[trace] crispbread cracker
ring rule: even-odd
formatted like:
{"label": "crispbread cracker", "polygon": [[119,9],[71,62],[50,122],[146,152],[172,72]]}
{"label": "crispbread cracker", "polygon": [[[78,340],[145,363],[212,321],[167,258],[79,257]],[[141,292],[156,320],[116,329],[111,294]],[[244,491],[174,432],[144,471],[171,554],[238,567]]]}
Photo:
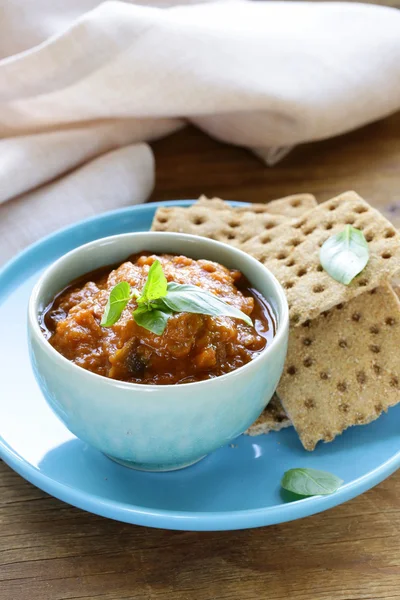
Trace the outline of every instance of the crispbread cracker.
{"label": "crispbread cracker", "polygon": [[214,210],[204,206],[193,206],[187,208],[183,207],[161,207],[157,210],[152,226],[152,231],[171,231],[198,235],[224,242],[237,247],[258,233],[278,226],[287,222],[287,217],[278,214],[272,215],[268,213],[258,214],[248,211],[236,213],[231,208]]}
{"label": "crispbread cracker", "polygon": [[355,298],[346,304],[335,307],[325,315],[290,330],[288,354],[284,373],[278,387],[278,395],[306,450],[313,450],[319,440],[330,441],[349,426],[368,423],[376,419],[381,413],[400,401],[400,302],[390,286],[385,285]]}
{"label": "crispbread cracker", "polygon": [[276,394],[274,395],[265,409],[258,419],[251,425],[245,433],[247,435],[254,436],[262,434],[266,434],[272,431],[279,431],[292,425],[284,410],[280,401]]}
{"label": "crispbread cracker", "polygon": [[[273,272],[285,289],[290,309],[291,324],[295,325],[316,317],[323,312],[338,304],[347,302],[358,295],[374,288],[390,278],[400,267],[400,236],[389,221],[354,192],[347,192],[339,196],[319,205],[294,222],[283,224],[262,233],[242,245],[241,249],[252,255],[262,262]],[[321,268],[319,256],[320,247],[327,238],[336,233],[340,232],[348,222],[363,231],[369,244],[370,260],[364,271],[347,286],[335,281]]]}
{"label": "crispbread cracker", "polygon": [[199,199],[194,206],[202,206],[214,209],[222,209],[231,208],[236,212],[246,212],[244,211],[254,212],[258,214],[263,213],[278,214],[283,215],[289,218],[296,218],[301,216],[306,212],[317,206],[317,202],[314,196],[310,194],[304,193],[289,196],[268,202],[264,204],[259,203],[251,204],[244,206],[231,207],[228,203],[219,198],[212,198],[210,199],[203,195]]}

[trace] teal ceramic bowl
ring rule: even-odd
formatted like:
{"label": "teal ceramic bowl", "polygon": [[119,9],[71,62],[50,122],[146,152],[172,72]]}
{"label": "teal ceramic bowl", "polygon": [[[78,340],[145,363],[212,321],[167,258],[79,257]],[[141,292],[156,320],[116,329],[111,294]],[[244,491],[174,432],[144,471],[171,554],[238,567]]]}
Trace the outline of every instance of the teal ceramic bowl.
{"label": "teal ceramic bowl", "polygon": [[[264,266],[248,255],[227,245],[204,238],[176,233],[145,232],[119,235],[101,239],[78,248],[65,255],[48,268],[35,286],[29,302],[28,319],[28,333],[31,359],[36,378],[50,406],[74,435],[123,465],[143,470],[158,471],[174,470],[194,463],[216,449],[229,443],[246,430],[265,408],[273,394],[281,376],[287,351],[288,329],[288,307],[284,292],[277,280]],[[76,278],[97,268],[122,261],[131,254],[142,250],[186,255],[196,259],[202,258],[219,262],[227,267],[239,269],[251,283],[271,304],[277,324],[277,331],[273,340],[259,356],[246,365],[232,372],[210,380],[186,384],[161,386],[128,383],[106,378],[83,369],[66,359],[53,348],[44,337],[39,325],[39,316],[56,294]]]}

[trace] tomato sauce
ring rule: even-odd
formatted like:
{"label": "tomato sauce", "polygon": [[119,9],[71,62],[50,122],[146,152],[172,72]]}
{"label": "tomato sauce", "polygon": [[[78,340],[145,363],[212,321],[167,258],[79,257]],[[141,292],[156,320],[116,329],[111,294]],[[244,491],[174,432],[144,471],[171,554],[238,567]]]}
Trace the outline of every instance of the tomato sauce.
{"label": "tomato sauce", "polygon": [[[259,355],[275,335],[275,323],[272,311],[266,300],[253,288],[239,271],[229,269],[215,262],[167,254],[158,255],[142,252],[130,257],[119,266],[106,267],[87,274],[72,283],[56,297],[41,317],[41,327],[50,344],[65,357],[79,366],[102,376],[133,383],[165,385],[189,383],[217,377],[241,367]],[[183,284],[198,285],[250,316],[253,322],[253,327],[238,319],[222,316],[216,317],[187,313],[177,313],[170,318],[163,334],[157,335],[139,326],[132,317],[132,311],[137,307],[136,302],[133,298],[124,310],[119,321],[111,327],[101,327],[100,323],[111,289],[121,281],[126,281],[139,291],[143,289],[150,266],[157,258],[160,262],[167,280]]]}

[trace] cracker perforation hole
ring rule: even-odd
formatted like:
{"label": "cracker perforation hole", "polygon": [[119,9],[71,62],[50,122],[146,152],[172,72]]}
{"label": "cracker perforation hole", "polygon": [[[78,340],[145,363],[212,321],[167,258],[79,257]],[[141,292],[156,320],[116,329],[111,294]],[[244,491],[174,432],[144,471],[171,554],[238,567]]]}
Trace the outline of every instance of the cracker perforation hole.
{"label": "cracker perforation hole", "polygon": [[353,321],[358,322],[361,320],[361,314],[357,312],[356,312],[352,314],[352,317],[351,317]]}
{"label": "cracker perforation hole", "polygon": [[369,232],[365,234],[365,238],[367,242],[372,242],[374,239],[374,234],[371,232]]}
{"label": "cracker perforation hole", "polygon": [[343,338],[339,340],[338,344],[340,348],[347,348],[348,346],[347,340]]}
{"label": "cracker perforation hole", "polygon": [[265,224],[265,229],[269,230],[270,229],[274,228],[276,225],[276,223],[271,221],[270,221]]}
{"label": "cracker perforation hole", "polygon": [[317,265],[317,269],[316,267],[317,272],[323,272],[324,270],[322,266],[323,265],[318,264],[320,265]]}
{"label": "cracker perforation hole", "polygon": [[367,379],[366,375],[364,371],[361,371],[357,372],[356,376],[358,383],[360,383],[362,385],[366,383]]}
{"label": "cracker perforation hole", "polygon": [[303,341],[303,345],[306,346],[310,346],[312,344],[313,340],[310,338],[304,338]]}
{"label": "cracker perforation hole", "polygon": [[379,334],[380,330],[380,328],[376,325],[372,325],[369,330],[371,334],[375,335]]}
{"label": "cracker perforation hole", "polygon": [[311,357],[306,357],[303,362],[303,365],[307,368],[311,367],[312,366],[314,361],[313,360]]}
{"label": "cracker perforation hole", "polygon": [[298,277],[302,277],[307,273],[307,269],[303,267],[301,268],[297,271],[297,275]]}
{"label": "cracker perforation hole", "polygon": [[373,364],[372,368],[373,368],[374,373],[379,376],[382,372],[382,370],[381,366],[377,364]]}
{"label": "cracker perforation hole", "polygon": [[321,371],[320,374],[320,379],[324,380],[328,380],[329,376],[327,372],[323,371]]}
{"label": "cracker perforation hole", "polygon": [[316,227],[317,226],[312,226],[308,228],[303,230],[303,233],[306,235],[310,235],[315,231]]}
{"label": "cracker perforation hole", "polygon": [[327,207],[329,211],[333,211],[336,210],[337,206],[337,204],[336,203],[332,203]]}
{"label": "cracker perforation hole", "polygon": [[293,228],[298,229],[299,229],[305,225],[306,224],[306,220],[303,219],[297,223],[293,224]]}
{"label": "cracker perforation hole", "polygon": [[376,354],[380,353],[381,350],[379,345],[373,344],[369,346],[369,348],[371,352]]}
{"label": "cracker perforation hole", "polygon": [[355,424],[364,424],[367,420],[366,415],[362,413],[358,412],[355,418]]}
{"label": "cracker perforation hole", "polygon": [[283,284],[283,286],[285,289],[289,289],[293,288],[295,284],[294,283],[293,281],[288,281]]}
{"label": "cracker perforation hole", "polygon": [[368,210],[368,208],[362,205],[359,205],[354,209],[357,214],[361,214],[367,212]]}
{"label": "cracker perforation hole", "polygon": [[393,230],[387,230],[384,237],[387,239],[389,238],[393,238],[395,235],[395,231]]}
{"label": "cracker perforation hole", "polygon": [[295,366],[293,365],[292,365],[287,368],[287,373],[292,376],[295,375],[297,370]]}
{"label": "cracker perforation hole", "polygon": [[292,257],[291,260],[290,258],[286,264],[287,267],[291,267],[295,265],[296,263],[294,259]]}
{"label": "cracker perforation hole", "polygon": [[300,239],[298,238],[294,238],[288,242],[288,245],[295,247],[299,246],[302,243]]}
{"label": "cracker perforation hole", "polygon": [[287,252],[282,252],[278,253],[276,257],[278,260],[282,260],[286,259],[288,255]]}
{"label": "cracker perforation hole", "polygon": [[396,324],[396,320],[392,317],[391,318],[390,316],[385,319],[385,324],[389,326],[394,326]]}
{"label": "cracker perforation hole", "polygon": [[393,256],[392,255],[390,251],[384,251],[383,253],[382,251],[381,257],[384,259],[389,259]]}
{"label": "cracker perforation hole", "polygon": [[298,313],[294,313],[291,318],[291,322],[294,324],[300,323],[299,322],[301,318],[301,315]]}
{"label": "cracker perforation hole", "polygon": [[389,382],[390,386],[396,388],[400,387],[399,386],[399,380],[397,376],[393,375],[390,379]]}
{"label": "cracker perforation hole", "polygon": [[168,218],[164,216],[160,216],[159,218],[158,216],[158,222],[162,224],[163,224],[167,223],[168,219]]}
{"label": "cracker perforation hole", "polygon": [[315,401],[313,399],[309,398],[304,401],[304,405],[307,409],[311,409],[315,408]]}
{"label": "cracker perforation hole", "polygon": [[229,226],[232,228],[237,228],[240,224],[240,223],[236,221],[233,221],[229,223]]}
{"label": "cracker perforation hole", "polygon": [[325,288],[322,284],[318,284],[313,287],[313,292],[316,293],[320,293],[324,292]]}
{"label": "cracker perforation hole", "polygon": [[346,392],[347,390],[347,383],[344,381],[342,381],[337,384],[337,390],[342,393]]}
{"label": "cracker perforation hole", "polygon": [[300,206],[301,205],[301,201],[299,199],[295,199],[291,201],[291,206],[294,208],[296,208]]}
{"label": "cracker perforation hole", "polygon": [[325,228],[325,230],[331,230],[333,228],[333,224],[331,223],[326,223]]}
{"label": "cracker perforation hole", "polygon": [[345,224],[353,225],[356,219],[354,218],[356,217],[350,216],[345,220]]}
{"label": "cracker perforation hole", "polygon": [[205,223],[206,219],[203,217],[197,216],[192,219],[193,224],[196,225],[201,225]]}
{"label": "cracker perforation hole", "polygon": [[301,325],[305,328],[309,328],[311,324],[311,321],[309,320],[307,320]]}
{"label": "cracker perforation hole", "polygon": [[360,279],[358,282],[358,286],[360,287],[364,287],[368,285],[368,280],[366,279]]}
{"label": "cracker perforation hole", "polygon": [[268,244],[272,241],[270,236],[266,235],[262,237],[261,240],[263,244]]}

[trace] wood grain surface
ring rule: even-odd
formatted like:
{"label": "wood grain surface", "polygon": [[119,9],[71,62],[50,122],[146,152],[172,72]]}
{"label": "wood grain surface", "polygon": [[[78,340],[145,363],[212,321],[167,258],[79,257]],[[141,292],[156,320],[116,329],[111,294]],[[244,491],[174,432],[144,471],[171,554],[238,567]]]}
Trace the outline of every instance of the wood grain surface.
{"label": "wood grain surface", "polygon": [[[80,511],[46,495],[0,463],[0,600],[265,600],[400,600],[400,472],[367,493],[328,512],[295,522],[260,529],[235,532],[191,533],[147,529],[111,521]],[[313,192],[320,201],[348,189],[354,189],[374,204],[386,211],[400,224],[400,118],[399,114],[344,136],[297,148],[276,167],[269,169],[248,151],[216,143],[191,127],[153,145],[157,166],[157,185],[152,199],[191,198],[203,193],[234,199],[260,202],[297,192]]]}

